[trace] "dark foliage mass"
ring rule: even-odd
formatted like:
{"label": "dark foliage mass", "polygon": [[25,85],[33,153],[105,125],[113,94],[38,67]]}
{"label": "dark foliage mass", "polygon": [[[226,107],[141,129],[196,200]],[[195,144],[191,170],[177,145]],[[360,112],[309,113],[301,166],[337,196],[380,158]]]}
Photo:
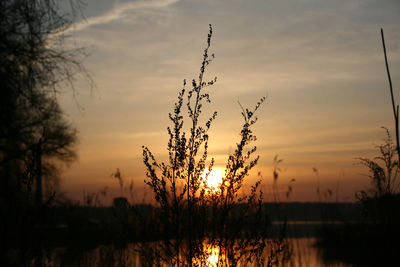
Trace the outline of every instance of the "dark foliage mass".
{"label": "dark foliage mass", "polygon": [[[29,235],[29,229],[34,226],[40,216],[39,210],[58,196],[54,193],[57,187],[59,168],[57,162],[71,163],[76,157],[74,146],[77,140],[76,131],[65,119],[57,101],[57,96],[62,88],[73,88],[73,78],[78,74],[86,73],[81,63],[82,56],[84,51],[79,49],[67,50],[63,45],[64,38],[63,33],[71,23],[67,14],[60,11],[59,0],[2,0],[0,4],[0,161],[0,237],[2,246],[7,246],[7,241],[10,237],[14,239],[22,239]],[[71,1],[71,11],[76,10],[78,2]]]}

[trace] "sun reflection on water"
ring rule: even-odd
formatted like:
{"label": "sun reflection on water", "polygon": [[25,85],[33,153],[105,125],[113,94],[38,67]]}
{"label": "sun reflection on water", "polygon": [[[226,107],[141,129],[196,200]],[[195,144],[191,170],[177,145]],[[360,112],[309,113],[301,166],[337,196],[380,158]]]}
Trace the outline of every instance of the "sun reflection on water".
{"label": "sun reflection on water", "polygon": [[205,248],[205,254],[207,255],[206,266],[213,267],[219,266],[218,265],[219,255],[220,249],[219,251],[219,247],[215,246],[210,246]]}

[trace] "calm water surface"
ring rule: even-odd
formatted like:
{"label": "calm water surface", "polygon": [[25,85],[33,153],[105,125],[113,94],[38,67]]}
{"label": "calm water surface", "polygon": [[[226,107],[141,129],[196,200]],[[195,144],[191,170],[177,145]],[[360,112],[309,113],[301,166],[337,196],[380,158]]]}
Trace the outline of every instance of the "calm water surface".
{"label": "calm water surface", "polygon": [[[129,244],[126,248],[120,249],[113,246],[100,246],[95,249],[89,250],[84,252],[80,251],[74,251],[73,248],[68,249],[62,248],[58,248],[46,251],[43,254],[43,266],[86,266],[90,267],[95,266],[142,266],[144,265],[137,251],[139,244]],[[279,264],[279,267],[283,267],[287,266],[294,267],[313,266],[317,267],[321,266],[338,267],[352,267],[350,265],[338,262],[324,262],[322,252],[321,250],[314,246],[316,239],[314,238],[293,238],[288,239],[291,250],[291,257],[287,262]],[[215,266],[215,263],[218,262],[218,256],[219,250],[211,248],[211,255],[208,259],[208,266]]]}

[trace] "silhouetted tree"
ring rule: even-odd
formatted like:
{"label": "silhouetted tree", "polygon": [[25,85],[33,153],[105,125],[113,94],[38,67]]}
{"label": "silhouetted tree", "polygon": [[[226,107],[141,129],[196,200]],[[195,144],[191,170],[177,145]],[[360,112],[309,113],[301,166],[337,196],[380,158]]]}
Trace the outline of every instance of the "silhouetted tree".
{"label": "silhouetted tree", "polygon": [[[20,192],[24,191],[21,187],[31,184],[32,180],[26,179],[32,176],[45,176],[51,168],[43,168],[50,165],[50,158],[56,158],[62,161],[69,162],[75,157],[73,146],[76,141],[76,132],[65,120],[56,99],[57,95],[65,84],[69,85],[73,90],[73,77],[77,74],[86,74],[85,70],[81,63],[81,57],[84,51],[80,49],[66,49],[63,45],[64,38],[63,33],[71,23],[67,15],[61,12],[59,6],[59,1],[53,0],[5,0],[0,2],[0,78],[1,82],[0,103],[0,168],[2,188],[1,198],[8,198],[5,194],[12,189]],[[72,11],[76,6],[75,1],[71,1]]]}
{"label": "silhouetted tree", "polygon": [[[7,227],[15,227],[15,220],[21,220],[21,216],[27,214],[26,208],[33,203],[33,193],[36,193],[36,203],[40,206],[43,198],[42,194],[43,178],[57,177],[58,170],[55,160],[68,163],[75,159],[74,145],[76,141],[76,130],[67,123],[57,101],[57,96],[66,86],[74,90],[73,80],[76,75],[83,75],[90,80],[81,62],[86,53],[81,49],[67,49],[64,45],[65,36],[64,32],[71,24],[71,19],[80,5],[79,1],[70,0],[71,14],[61,11],[60,5],[61,1],[55,0],[1,0],[0,5],[0,159],[0,215],[1,219],[0,239],[4,240],[4,233],[8,231]],[[23,223],[29,224],[29,220]]]}

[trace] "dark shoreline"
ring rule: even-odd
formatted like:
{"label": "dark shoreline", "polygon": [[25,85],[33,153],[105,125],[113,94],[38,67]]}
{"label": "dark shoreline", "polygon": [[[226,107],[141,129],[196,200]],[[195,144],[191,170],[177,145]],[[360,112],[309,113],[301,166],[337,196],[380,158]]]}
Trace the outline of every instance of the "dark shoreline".
{"label": "dark shoreline", "polygon": [[[157,228],[157,223],[154,219],[154,214],[158,210],[150,205],[135,205],[131,207],[93,207],[69,206],[47,207],[44,211],[39,222],[33,226],[29,236],[9,236],[8,240],[11,247],[18,247],[22,240],[29,247],[47,247],[76,246],[91,247],[108,244],[122,244],[132,242],[154,241],[160,238],[154,230]],[[296,202],[292,203],[263,203],[268,212],[269,222],[268,232],[265,238],[278,238],[284,230],[285,237],[292,238],[317,237],[322,226],[329,226],[333,224],[358,221],[361,219],[361,206],[356,203],[307,203]],[[242,209],[243,205],[237,205],[234,209]]]}

